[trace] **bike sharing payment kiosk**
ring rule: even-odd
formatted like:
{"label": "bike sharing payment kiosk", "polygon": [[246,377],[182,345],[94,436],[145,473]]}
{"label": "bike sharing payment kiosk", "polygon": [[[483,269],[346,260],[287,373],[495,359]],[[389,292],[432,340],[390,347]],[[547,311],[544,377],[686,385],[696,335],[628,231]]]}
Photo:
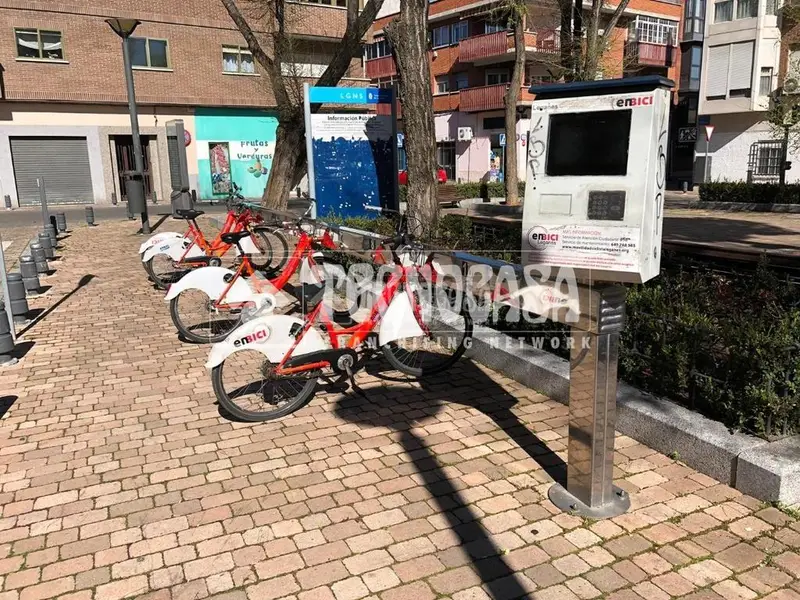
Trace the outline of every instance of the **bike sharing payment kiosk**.
{"label": "bike sharing payment kiosk", "polygon": [[523,263],[558,272],[558,280],[574,279],[570,294],[579,298],[561,298],[562,303],[578,306],[579,318],[564,319],[564,311],[552,310],[551,318],[571,325],[568,464],[566,486],[556,483],[550,488],[549,499],[560,509],[593,518],[609,518],[626,512],[631,503],[626,493],[613,485],[613,472],[619,339],[625,320],[625,282],[642,283],[658,275],[660,266],[663,206],[671,81],[658,76],[531,87],[536,96],[532,110],[522,236]]}
{"label": "bike sharing payment kiosk", "polygon": [[190,182],[188,172],[188,162],[187,158],[184,125],[182,120],[178,119],[166,122],[167,147],[170,173],[170,180],[171,188],[170,199],[173,217],[177,217],[176,210],[193,208],[190,192]]}

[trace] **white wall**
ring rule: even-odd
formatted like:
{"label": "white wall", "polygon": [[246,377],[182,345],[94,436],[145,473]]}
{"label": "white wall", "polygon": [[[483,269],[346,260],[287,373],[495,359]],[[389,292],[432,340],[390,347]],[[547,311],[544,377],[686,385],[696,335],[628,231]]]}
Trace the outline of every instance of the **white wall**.
{"label": "white wall", "polygon": [[[762,120],[764,114],[751,112],[726,115],[713,115],[712,122],[715,128],[709,146],[709,155],[711,159],[711,169],[710,176],[712,181],[746,181],[751,145],[756,142],[774,140],[778,139],[773,133],[768,123]],[[800,181],[800,152],[790,152],[789,160],[793,161],[793,167],[787,173],[787,181]],[[705,137],[697,143],[696,151],[699,158],[705,155]]]}

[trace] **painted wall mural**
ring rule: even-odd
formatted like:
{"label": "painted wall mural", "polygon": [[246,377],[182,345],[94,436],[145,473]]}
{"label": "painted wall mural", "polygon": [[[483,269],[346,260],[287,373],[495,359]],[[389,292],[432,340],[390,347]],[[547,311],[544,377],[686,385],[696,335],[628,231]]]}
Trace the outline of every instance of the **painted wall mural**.
{"label": "painted wall mural", "polygon": [[265,111],[249,109],[198,108],[195,112],[196,144],[198,168],[198,192],[201,199],[223,199],[234,182],[242,188],[242,194],[247,198],[261,198],[271,170],[275,147],[276,133],[278,122],[277,117]]}

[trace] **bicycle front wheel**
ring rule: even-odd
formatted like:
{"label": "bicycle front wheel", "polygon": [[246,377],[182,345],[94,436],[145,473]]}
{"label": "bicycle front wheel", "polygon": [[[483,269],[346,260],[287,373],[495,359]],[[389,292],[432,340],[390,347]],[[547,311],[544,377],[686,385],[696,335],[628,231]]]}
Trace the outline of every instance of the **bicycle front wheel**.
{"label": "bicycle front wheel", "polygon": [[419,322],[425,332],[424,336],[402,339],[383,346],[382,351],[388,362],[397,370],[414,377],[422,377],[439,373],[451,367],[464,353],[471,343],[473,332],[473,322],[465,303],[439,289],[436,296],[430,297],[426,292],[430,288],[417,286],[412,293]]}
{"label": "bicycle front wheel", "polygon": [[212,385],[218,401],[224,412],[238,420],[253,422],[273,420],[287,415],[299,409],[311,399],[317,386],[318,371],[305,372],[283,377],[274,375],[274,366],[260,351],[245,349],[233,353],[217,366],[212,369]]}
{"label": "bicycle front wheel", "polygon": [[259,226],[255,228],[254,233],[270,247],[269,260],[265,261],[253,261],[257,269],[267,274],[277,273],[283,269],[288,261],[290,255],[287,237],[281,229],[272,227]]}
{"label": "bicycle front wheel", "polygon": [[189,289],[183,291],[170,301],[170,315],[175,326],[181,335],[188,341],[196,343],[215,343],[223,340],[237,327],[241,324],[241,310],[217,309],[212,299],[199,289]]}
{"label": "bicycle front wheel", "polygon": [[166,290],[169,285],[177,281],[189,271],[186,269],[176,268],[175,263],[172,258],[164,254],[158,254],[147,260],[142,263],[150,279],[158,290]]}

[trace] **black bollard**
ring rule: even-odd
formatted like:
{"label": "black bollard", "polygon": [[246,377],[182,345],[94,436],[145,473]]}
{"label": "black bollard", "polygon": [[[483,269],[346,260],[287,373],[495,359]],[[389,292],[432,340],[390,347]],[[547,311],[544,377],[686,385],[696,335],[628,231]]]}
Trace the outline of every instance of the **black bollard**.
{"label": "black bollard", "polygon": [[64,212],[60,212],[55,215],[56,220],[56,224],[58,232],[63,233],[67,231],[67,227],[66,216]]}
{"label": "black bollard", "polygon": [[131,205],[129,201],[126,201],[126,207],[128,220],[134,220],[134,215],[132,211],[131,210]]}
{"label": "black bollard", "polygon": [[47,232],[42,232],[38,234],[38,241],[45,253],[45,255],[48,260],[54,258],[55,254],[52,244],[51,238]]}
{"label": "black bollard", "polygon": [[10,328],[4,304],[0,303],[0,365],[14,361],[12,354],[15,346],[13,338],[10,332]]}
{"label": "black bollard", "polygon": [[40,243],[34,243],[30,245],[31,255],[35,263],[38,274],[47,274],[49,271],[45,250]]}
{"label": "black bollard", "polygon": [[15,323],[24,323],[27,319],[27,315],[29,308],[26,297],[25,287],[20,273],[12,272],[7,274],[7,279],[11,311]]}
{"label": "black bollard", "polygon": [[93,226],[95,223],[93,209],[94,208],[90,206],[86,206],[85,209],[85,215],[86,221],[89,226]]}
{"label": "black bollard", "polygon": [[29,295],[34,295],[38,294],[41,286],[39,279],[35,261],[32,256],[22,256],[20,259],[20,271],[22,276],[22,280],[26,291]]}
{"label": "black bollard", "polygon": [[5,206],[6,210],[12,210],[11,198],[9,194],[4,196]]}

